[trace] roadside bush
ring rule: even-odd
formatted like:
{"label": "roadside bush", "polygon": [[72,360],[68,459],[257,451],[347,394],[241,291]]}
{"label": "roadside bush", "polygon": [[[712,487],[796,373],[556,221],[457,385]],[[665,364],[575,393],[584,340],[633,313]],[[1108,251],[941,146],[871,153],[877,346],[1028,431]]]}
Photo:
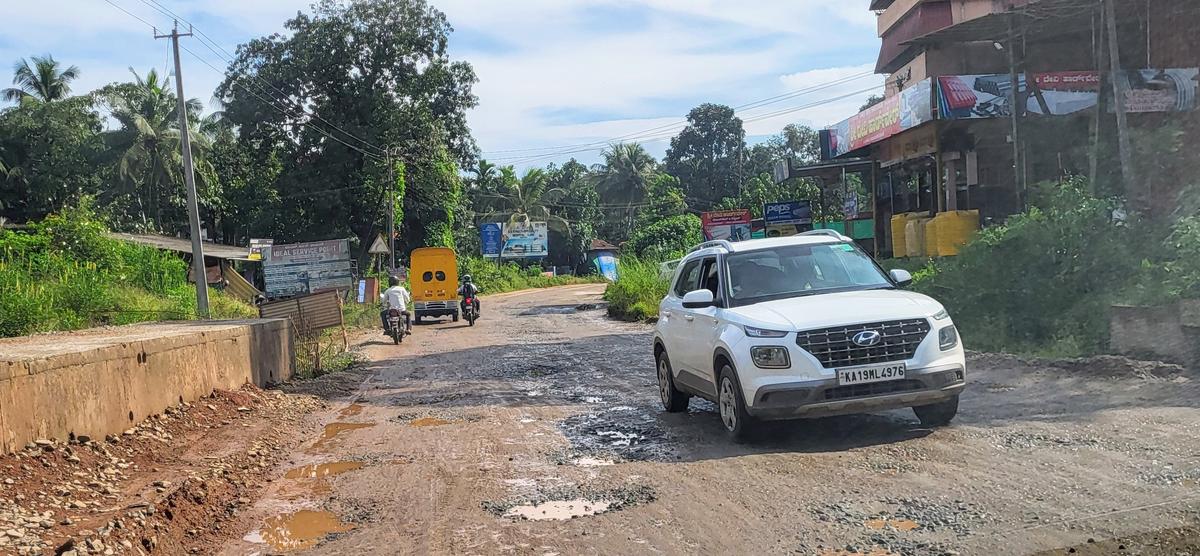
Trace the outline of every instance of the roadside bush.
{"label": "roadside bush", "polygon": [[979,350],[1025,352],[1057,356],[1076,356],[1101,352],[1107,347],[1110,305],[1127,297],[1133,285],[1144,281],[1149,264],[1162,250],[1148,224],[1134,220],[1124,221],[1113,217],[1117,204],[1112,200],[1089,197],[1084,183],[1075,178],[1062,183],[1041,186],[1033,208],[1009,219],[1005,225],[985,229],[955,257],[941,260],[916,272],[913,288],[934,296],[947,306],[969,347]]}
{"label": "roadside bush", "polygon": [[659,304],[669,288],[669,277],[660,275],[659,265],[653,262],[626,257],[618,262],[618,280],[608,285],[603,298],[608,302],[608,312],[610,316],[624,320],[637,321],[650,321],[657,318]]}
{"label": "roadside bush", "polygon": [[508,263],[501,265],[481,257],[459,257],[460,274],[470,274],[474,282],[481,287],[484,294],[495,294],[526,289],[550,287],[575,284],[603,282],[603,278],[598,276],[567,276],[545,277],[538,266],[522,268],[515,263]]}
{"label": "roadside bush", "polygon": [[[117,325],[148,321],[189,319],[197,317],[194,287],[186,281],[187,268],[183,260],[173,254],[108,238],[104,224],[86,202],[80,207],[47,217],[29,233],[0,230],[0,337],[15,336],[104,325]],[[215,318],[244,318],[256,315],[254,308],[219,291],[210,290],[210,313]]]}
{"label": "roadside bush", "polygon": [[659,261],[668,260],[680,257],[693,247],[704,242],[700,218],[693,214],[683,214],[669,217],[642,225],[634,231],[626,245],[626,250],[642,259]]}

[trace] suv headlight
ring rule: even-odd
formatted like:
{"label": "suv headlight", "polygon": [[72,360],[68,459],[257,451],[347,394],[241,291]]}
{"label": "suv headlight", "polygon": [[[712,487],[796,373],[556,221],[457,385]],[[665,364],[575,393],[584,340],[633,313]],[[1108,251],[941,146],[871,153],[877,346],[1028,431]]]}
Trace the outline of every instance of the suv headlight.
{"label": "suv headlight", "polygon": [[950,325],[939,330],[939,346],[942,351],[947,351],[957,346],[959,342],[959,339],[956,327],[954,325]]}
{"label": "suv headlight", "polygon": [[787,348],[779,346],[757,346],[751,348],[750,352],[753,361],[756,366],[762,368],[786,368],[790,367],[790,359]]}
{"label": "suv headlight", "polygon": [[787,331],[780,331],[765,329],[749,326],[743,326],[744,330],[747,336],[757,338],[781,338],[787,335]]}

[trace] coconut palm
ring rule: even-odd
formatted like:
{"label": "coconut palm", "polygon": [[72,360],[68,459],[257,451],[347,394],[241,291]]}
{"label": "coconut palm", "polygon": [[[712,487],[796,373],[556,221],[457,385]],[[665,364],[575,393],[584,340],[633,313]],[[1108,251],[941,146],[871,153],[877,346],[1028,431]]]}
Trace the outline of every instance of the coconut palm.
{"label": "coconut palm", "polygon": [[548,188],[549,177],[544,169],[536,168],[529,169],[518,179],[513,166],[505,166],[500,168],[498,177],[499,183],[495,206],[496,208],[484,216],[484,221],[494,221],[502,217],[510,223],[538,221],[546,221],[551,228],[569,234],[570,226],[566,220],[554,214],[550,207],[554,204],[552,200],[565,193],[562,188]]}
{"label": "coconut palm", "polygon": [[[110,151],[115,155],[117,172],[125,192],[137,200],[143,222],[163,230],[163,208],[182,213],[183,203],[182,161],[178,120],[178,101],[153,68],[143,77],[130,67],[135,82],[106,87],[101,93],[111,108],[112,117],[120,124],[119,128],[106,134],[105,138]],[[201,102],[191,98],[183,104],[190,120],[193,159],[198,167],[203,166],[210,141],[198,124]],[[205,173],[198,169],[196,176],[200,180]],[[146,222],[152,215],[153,223]]]}
{"label": "coconut palm", "polygon": [[5,100],[15,102],[50,102],[66,98],[70,92],[70,82],[78,78],[80,71],[76,65],[62,69],[60,63],[48,55],[43,57],[33,56],[28,60],[22,59],[14,65],[13,87],[5,89],[2,93]]}
{"label": "coconut palm", "polygon": [[597,188],[606,204],[635,204],[644,201],[652,175],[656,172],[656,161],[639,143],[616,143],[605,149],[602,154],[604,162],[592,167],[597,176]]}

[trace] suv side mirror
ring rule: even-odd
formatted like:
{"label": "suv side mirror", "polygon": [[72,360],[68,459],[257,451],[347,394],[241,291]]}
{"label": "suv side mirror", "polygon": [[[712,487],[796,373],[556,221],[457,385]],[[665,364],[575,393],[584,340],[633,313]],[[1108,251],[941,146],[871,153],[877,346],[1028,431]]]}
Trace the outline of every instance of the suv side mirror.
{"label": "suv side mirror", "polygon": [[894,282],[899,286],[906,286],[912,283],[913,279],[911,273],[902,269],[894,269],[889,272],[889,275]]}
{"label": "suv side mirror", "polygon": [[682,300],[682,304],[685,308],[694,309],[704,308],[713,306],[715,301],[713,293],[710,290],[704,289],[689,292],[685,294]]}

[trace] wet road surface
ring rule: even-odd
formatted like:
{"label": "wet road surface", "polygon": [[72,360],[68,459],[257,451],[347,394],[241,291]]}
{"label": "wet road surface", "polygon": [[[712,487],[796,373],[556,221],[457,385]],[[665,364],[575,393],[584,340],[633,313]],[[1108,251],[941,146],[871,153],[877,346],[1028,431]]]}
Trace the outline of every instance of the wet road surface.
{"label": "wet road surface", "polygon": [[249,510],[261,526],[226,544],[224,554],[295,552],[310,554],[849,554],[1024,554],[1147,532],[1192,527],[1200,521],[1200,390],[1190,374],[1107,365],[1054,366],[1002,356],[972,356],[960,416],[949,429],[923,429],[909,410],[766,425],[753,443],[737,446],[725,440],[713,404],[693,399],[689,413],[664,414],[657,398],[648,326],[608,321],[598,303],[602,286],[577,286],[487,297],[477,326],[446,322],[418,327],[399,347],[379,333],[361,349],[369,360],[361,369],[301,385],[335,402],[331,411],[314,415],[319,432],[286,459],[264,497]]}

